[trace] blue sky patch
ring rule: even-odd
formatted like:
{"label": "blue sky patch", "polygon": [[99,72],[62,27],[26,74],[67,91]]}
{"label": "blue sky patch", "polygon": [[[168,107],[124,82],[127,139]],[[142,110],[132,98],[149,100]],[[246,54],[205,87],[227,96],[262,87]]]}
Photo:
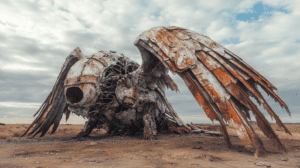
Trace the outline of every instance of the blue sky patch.
{"label": "blue sky patch", "polygon": [[231,39],[226,39],[220,42],[221,45],[232,44],[236,44],[240,43],[239,38],[229,38]]}
{"label": "blue sky patch", "polygon": [[288,11],[282,7],[278,8],[279,7],[274,7],[267,5],[260,3],[262,2],[257,2],[253,7],[252,13],[241,13],[236,15],[237,20],[246,21],[254,21],[258,20],[259,16],[263,15],[264,16],[268,17],[272,16],[272,15],[275,11],[279,12],[288,13]]}

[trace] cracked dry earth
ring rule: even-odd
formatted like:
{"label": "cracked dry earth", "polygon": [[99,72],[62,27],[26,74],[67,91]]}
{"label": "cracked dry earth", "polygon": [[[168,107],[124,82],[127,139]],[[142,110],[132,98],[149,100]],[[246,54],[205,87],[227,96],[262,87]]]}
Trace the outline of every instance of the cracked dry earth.
{"label": "cracked dry earth", "polygon": [[[232,128],[228,127],[228,131],[231,136],[233,147],[228,149],[222,137],[211,136],[204,134],[190,134],[180,135],[176,134],[158,135],[156,140],[144,140],[141,136],[110,136],[105,134],[105,130],[99,129],[95,129],[88,138],[70,139],[82,130],[83,125],[60,125],[57,131],[52,136],[47,133],[44,137],[30,139],[26,137],[19,138],[29,125],[27,124],[9,124],[5,125],[0,125],[0,167],[34,167],[38,168],[55,167],[73,168],[88,167],[117,167],[152,168],[193,168],[200,167],[209,168],[220,167],[224,168],[257,167],[283,167],[296,168],[300,167],[300,125],[287,124],[288,129],[292,132],[293,136],[287,135],[276,125],[271,125],[289,151],[287,154],[280,153],[275,150],[271,141],[259,131],[257,126],[253,125],[256,132],[261,137],[268,152],[267,157],[255,158],[253,152],[247,151]],[[195,124],[203,129],[217,131],[221,130],[219,125],[207,124]]]}

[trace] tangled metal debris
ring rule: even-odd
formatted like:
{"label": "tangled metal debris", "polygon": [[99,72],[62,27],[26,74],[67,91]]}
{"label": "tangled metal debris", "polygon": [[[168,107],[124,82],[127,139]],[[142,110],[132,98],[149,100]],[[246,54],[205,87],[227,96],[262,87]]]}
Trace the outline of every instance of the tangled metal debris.
{"label": "tangled metal debris", "polygon": [[255,149],[255,156],[263,156],[266,152],[262,142],[249,123],[250,117],[249,111],[252,111],[260,128],[268,138],[272,139],[279,148],[286,152],[286,148],[282,144],[267,120],[250,98],[252,97],[267,110],[271,117],[275,118],[277,124],[290,134],[288,130],[265,100],[257,88],[257,84],[290,114],[288,106],[272,91],[277,88],[240,58],[208,37],[186,29],[177,27],[155,27],[141,34],[134,43],[140,51],[143,61],[141,66],[123,55],[112,51],[101,51],[86,57],[81,52],[79,48],[74,49],[67,58],[57,79],[52,91],[35,115],[39,114],[23,136],[33,127],[29,135],[36,136],[39,132],[43,137],[50,127],[54,125],[51,134],[55,132],[64,112],[67,120],[70,112],[88,118],[84,128],[78,136],[88,136],[95,127],[101,127],[106,124],[109,128],[109,134],[133,134],[142,130],[145,138],[152,138],[159,132],[169,130],[180,133],[199,132],[203,131],[195,126],[184,124],[165,97],[165,89],[169,88],[174,91],[179,90],[168,74],[169,70],[183,79],[200,106],[202,106],[206,114],[212,121],[216,119],[220,122],[225,141],[230,148],[231,144],[226,128],[225,122],[234,127],[238,135],[248,150]]}

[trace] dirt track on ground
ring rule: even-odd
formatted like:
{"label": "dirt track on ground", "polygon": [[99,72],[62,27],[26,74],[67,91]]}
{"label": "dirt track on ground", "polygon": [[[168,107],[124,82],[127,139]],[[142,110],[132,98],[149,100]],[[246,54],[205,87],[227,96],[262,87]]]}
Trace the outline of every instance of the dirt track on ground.
{"label": "dirt track on ground", "polygon": [[[57,131],[52,136],[47,133],[44,137],[30,139],[26,137],[20,138],[20,136],[28,128],[29,124],[8,124],[6,125],[0,125],[0,168],[9,167],[69,167],[104,167],[165,168],[194,168],[199,167],[212,168],[216,167],[229,168],[234,167],[238,168],[243,167],[267,167],[267,165],[274,167],[300,167],[300,125],[287,125],[293,136],[287,135],[277,125],[272,125],[282,142],[287,148],[289,152],[285,154],[277,151],[274,147],[272,142],[260,131],[256,125],[253,126],[258,135],[261,137],[268,152],[267,157],[255,158],[253,152],[248,152],[236,135],[233,129],[229,127],[228,131],[231,136],[233,147],[229,150],[222,137],[211,136],[203,134],[193,134],[177,135],[179,134],[158,135],[156,140],[143,140],[141,136],[111,136],[105,135],[105,131],[101,129],[95,129],[89,138],[70,139],[82,130],[83,125],[60,125]],[[209,130],[219,131],[219,125],[205,124],[199,125],[199,127]]]}

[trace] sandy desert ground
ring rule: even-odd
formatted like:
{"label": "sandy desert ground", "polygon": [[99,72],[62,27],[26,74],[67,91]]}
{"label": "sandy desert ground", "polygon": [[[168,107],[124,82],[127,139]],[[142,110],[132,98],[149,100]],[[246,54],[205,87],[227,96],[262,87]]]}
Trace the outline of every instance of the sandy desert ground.
{"label": "sandy desert ground", "polygon": [[[116,167],[153,168],[194,168],[198,167],[213,168],[217,167],[222,168],[273,167],[271,168],[279,167],[300,168],[300,125],[292,124],[287,125],[293,136],[287,135],[278,126],[273,124],[272,126],[288,150],[288,153],[279,153],[274,147],[272,142],[258,129],[257,125],[253,125],[258,135],[262,138],[268,153],[267,157],[255,158],[253,152],[247,151],[232,128],[228,127],[233,147],[229,150],[222,137],[203,134],[188,134],[182,135],[176,134],[158,135],[156,140],[145,140],[140,136],[110,136],[105,134],[105,130],[101,129],[95,129],[89,138],[70,139],[82,130],[83,125],[60,125],[57,131],[52,135],[48,134],[41,138],[36,138],[30,139],[26,137],[19,138],[29,125],[27,124],[7,124],[5,125],[0,125],[0,167],[37,167],[35,168],[56,167],[76,168],[85,167]],[[207,124],[199,124],[198,126],[203,129],[217,131],[220,129],[219,125]]]}

